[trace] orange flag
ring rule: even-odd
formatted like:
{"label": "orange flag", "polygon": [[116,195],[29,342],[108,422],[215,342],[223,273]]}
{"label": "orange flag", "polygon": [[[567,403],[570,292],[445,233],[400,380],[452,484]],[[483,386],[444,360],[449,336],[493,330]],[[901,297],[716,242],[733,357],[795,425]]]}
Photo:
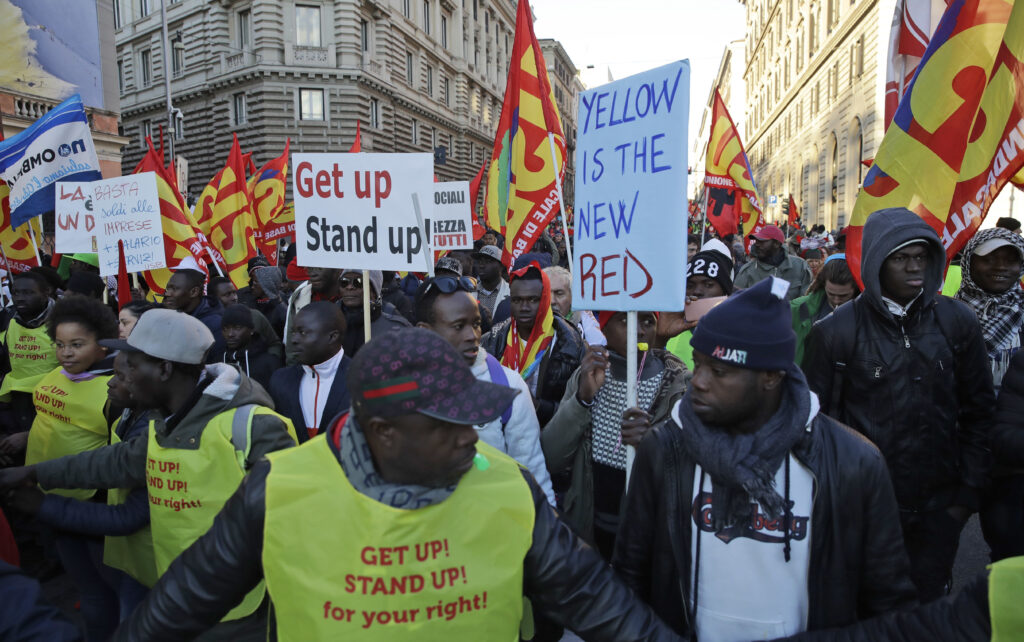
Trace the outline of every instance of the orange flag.
{"label": "orange flag", "polygon": [[257,255],[256,238],[257,223],[251,207],[251,198],[245,177],[245,162],[235,133],[227,163],[221,173],[212,210],[209,239],[210,243],[222,256],[227,266],[227,275],[237,289],[248,285],[247,261]]}
{"label": "orange flag", "polygon": [[712,127],[706,155],[705,186],[707,190],[707,220],[722,237],[737,233],[738,226],[742,225],[742,232],[746,240],[755,231],[766,224],[744,147],[725,104],[716,87],[712,113]]}
{"label": "orange flag", "polygon": [[24,272],[39,265],[29,230],[29,225],[33,226],[39,239],[42,233],[40,226],[41,217],[33,217],[26,223],[17,228],[12,228],[9,198],[9,188],[5,182],[0,181],[0,207],[2,207],[2,220],[0,220],[0,246],[3,260],[0,267],[12,274]]}
{"label": "orange flag", "polygon": [[356,153],[361,152],[361,121],[357,121],[357,131],[355,139],[349,151],[351,153]]}

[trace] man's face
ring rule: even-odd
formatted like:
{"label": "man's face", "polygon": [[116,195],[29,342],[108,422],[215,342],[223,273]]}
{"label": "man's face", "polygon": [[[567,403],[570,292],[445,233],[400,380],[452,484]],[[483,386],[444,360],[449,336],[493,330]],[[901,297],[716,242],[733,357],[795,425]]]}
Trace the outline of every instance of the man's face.
{"label": "man's face", "polygon": [[159,408],[163,399],[169,376],[169,368],[165,367],[166,362],[149,357],[142,353],[136,352],[129,352],[126,359],[127,365],[125,383],[129,393],[134,400],[137,408],[144,409],[152,409]]}
{"label": "man's face", "polygon": [[253,333],[253,329],[242,325],[222,325],[222,333],[225,340],[225,344],[228,349],[235,350],[242,349],[248,346],[251,340]]}
{"label": "man's face", "polygon": [[341,302],[348,308],[361,308],[363,304],[364,286],[363,278],[360,272],[349,271],[342,274],[339,281]]}
{"label": "man's face", "polygon": [[127,408],[134,407],[134,402],[127,384],[128,366],[127,353],[123,352],[119,352],[114,359],[113,368],[113,375],[108,381],[108,398],[112,404]]}
{"label": "man's face", "polygon": [[196,299],[201,296],[200,287],[189,288],[186,276],[180,273],[175,273],[170,278],[165,289],[163,304],[168,308],[181,311],[187,310]]}
{"label": "man's face", "polygon": [[761,260],[767,260],[776,255],[781,248],[781,243],[773,239],[755,239],[751,252],[755,257]]}
{"label": "man's face", "polygon": [[481,280],[485,282],[492,283],[501,278],[501,270],[502,266],[501,262],[489,257],[478,255],[474,257],[474,262],[476,267],[476,271]]}
{"label": "man's face", "polygon": [[403,478],[400,482],[439,488],[453,486],[472,466],[476,450],[475,445],[478,439],[477,430],[471,425],[454,424],[415,413],[397,417],[390,420],[393,426],[393,438],[388,448],[388,455],[392,467],[400,471]]}
{"label": "man's face", "polygon": [[[609,321],[602,330],[607,340],[607,347],[621,356],[626,356],[628,348],[627,313],[618,311]],[[653,344],[656,335],[657,319],[653,312],[637,312],[637,343],[645,343],[649,346]]]}
{"label": "man's face", "polygon": [[693,258],[694,254],[695,256],[699,250],[698,244],[690,242],[692,243],[688,243],[687,250],[688,253],[687,256],[688,261]]}
{"label": "man's face", "polygon": [[927,247],[923,242],[902,248],[886,258],[882,266],[880,274],[880,282],[883,295],[902,305],[906,305],[914,299],[922,290],[926,273],[929,266],[929,258]]}
{"label": "man's face", "polygon": [[47,306],[49,291],[40,284],[34,278],[16,277],[13,282],[12,298],[16,309],[23,319],[27,320],[38,316]]}
{"label": "man's face", "polygon": [[762,404],[762,391],[759,385],[759,372],[741,368],[694,350],[694,372],[690,392],[695,414],[706,425],[716,427],[728,432],[757,414]]}
{"label": "man's face", "polygon": [[338,278],[340,274],[340,270],[331,268],[316,268],[312,267],[307,269],[310,284],[313,291],[319,293],[331,292],[337,283]]}
{"label": "man's face", "polygon": [[225,307],[238,303],[238,292],[232,283],[228,282],[226,283],[219,283],[215,288],[213,293],[217,300]]}
{"label": "man's face", "polygon": [[570,314],[572,310],[572,296],[570,280],[561,274],[549,274],[549,280],[551,288],[551,297],[552,309],[557,313],[566,316]]}
{"label": "man's face", "polygon": [[300,311],[296,316],[293,329],[290,338],[290,344],[297,356],[298,362],[303,365],[312,366],[323,362],[329,359],[337,353],[337,343],[340,339],[337,328],[323,321],[316,315]]}
{"label": "man's face", "polygon": [[520,336],[524,338],[529,335],[532,330],[539,312],[543,286],[542,281],[538,279],[526,279],[520,278],[510,283],[510,316],[515,319]]}
{"label": "man's face", "polygon": [[481,237],[481,241],[486,245],[492,245],[497,246],[497,238],[494,234],[490,233],[486,233]]}
{"label": "man's face", "polygon": [[434,319],[433,324],[423,324],[453,346],[463,357],[468,365],[474,364],[479,352],[481,333],[481,317],[476,299],[467,292],[457,291],[450,294],[440,294],[435,300],[433,309]]}
{"label": "man's face", "polygon": [[725,296],[725,293],[721,285],[715,280],[703,275],[696,275],[688,278],[686,284],[686,296],[701,299],[714,297]]}
{"label": "man's face", "polygon": [[972,255],[970,262],[970,274],[973,281],[984,291],[991,294],[1001,294],[1016,286],[1022,270],[1022,262],[1020,253],[1012,246],[1002,246],[984,256]]}
{"label": "man's face", "polygon": [[827,300],[830,307],[834,309],[854,298],[856,294],[856,289],[853,283],[842,285],[836,284],[830,281],[826,281],[824,288]]}

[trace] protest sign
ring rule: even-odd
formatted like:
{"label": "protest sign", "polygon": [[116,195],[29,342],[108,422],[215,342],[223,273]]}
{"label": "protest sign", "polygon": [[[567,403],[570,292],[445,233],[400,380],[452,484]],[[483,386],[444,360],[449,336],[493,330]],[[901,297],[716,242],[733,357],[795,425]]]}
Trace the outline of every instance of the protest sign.
{"label": "protest sign", "polygon": [[96,221],[93,207],[91,182],[61,182],[56,184],[55,221],[56,230],[55,239],[55,251],[62,254],[96,253],[95,228]]}
{"label": "protest sign", "polygon": [[473,247],[471,212],[468,181],[455,181],[457,182],[434,183],[431,197],[432,213],[427,220],[427,225],[431,232],[430,249],[440,252],[451,250],[469,249]]}
{"label": "protest sign", "polygon": [[123,242],[126,266],[129,273],[166,267],[163,230],[161,226],[160,203],[155,172],[145,172],[99,181],[92,183],[93,206],[96,219],[96,238],[101,276],[116,275],[119,270],[118,240]]}
{"label": "protest sign", "polygon": [[683,310],[685,296],[684,277],[686,269],[687,164],[686,159],[689,77],[689,61],[679,61],[581,93],[578,112],[574,266],[572,271],[575,306],[581,309],[625,311],[656,310]]}
{"label": "protest sign", "polygon": [[[305,267],[328,267],[348,269],[422,270],[426,260],[426,245],[421,228],[417,222],[413,199],[422,194],[432,194],[433,158],[431,154],[351,154],[294,154],[292,159],[296,241],[298,264]],[[432,211],[430,204],[420,202],[421,209]]]}

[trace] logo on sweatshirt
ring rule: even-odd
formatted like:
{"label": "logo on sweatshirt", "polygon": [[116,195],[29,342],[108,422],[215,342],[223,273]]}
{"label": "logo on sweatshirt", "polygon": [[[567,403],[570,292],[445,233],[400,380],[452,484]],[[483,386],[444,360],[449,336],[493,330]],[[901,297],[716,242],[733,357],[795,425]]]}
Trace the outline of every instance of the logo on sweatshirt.
{"label": "logo on sweatshirt", "polygon": [[[728,526],[717,531],[713,528],[712,507],[712,493],[703,491],[694,500],[691,513],[694,524],[703,532],[714,533],[717,538],[727,544],[738,538],[747,538],[760,542],[782,544],[785,540],[785,517],[772,519],[762,511],[757,503],[752,502],[752,513],[750,519]],[[802,541],[807,535],[809,517],[791,515],[789,532],[791,541]],[[790,501],[791,510],[795,502]]]}
{"label": "logo on sweatshirt", "polygon": [[712,352],[711,357],[719,360],[731,362],[742,365],[747,363],[747,352],[748,351],[722,347],[724,346],[716,346]]}

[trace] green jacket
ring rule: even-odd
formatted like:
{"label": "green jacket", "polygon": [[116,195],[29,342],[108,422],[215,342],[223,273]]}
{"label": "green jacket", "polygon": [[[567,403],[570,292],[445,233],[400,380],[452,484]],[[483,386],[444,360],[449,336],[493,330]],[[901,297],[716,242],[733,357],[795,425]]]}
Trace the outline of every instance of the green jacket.
{"label": "green jacket", "polygon": [[795,360],[796,364],[802,366],[805,340],[821,309],[821,305],[827,305],[824,290],[800,297],[790,302],[792,317],[792,326],[797,338]]}
{"label": "green jacket", "polygon": [[746,289],[771,276],[775,276],[788,281],[790,285],[786,299],[791,301],[805,293],[811,284],[812,278],[811,272],[805,261],[799,257],[787,254],[782,263],[777,267],[756,259],[751,260],[739,268],[734,283],[735,289]]}

